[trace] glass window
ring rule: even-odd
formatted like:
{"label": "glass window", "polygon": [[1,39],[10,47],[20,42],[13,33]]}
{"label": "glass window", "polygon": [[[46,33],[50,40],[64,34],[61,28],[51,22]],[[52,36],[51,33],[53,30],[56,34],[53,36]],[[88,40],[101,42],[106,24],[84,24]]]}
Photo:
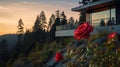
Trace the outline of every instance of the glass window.
{"label": "glass window", "polygon": [[115,21],[115,8],[114,8],[110,10],[100,11],[102,12],[91,13],[92,18],[91,19],[92,25],[95,26],[100,26],[111,25],[116,24]]}

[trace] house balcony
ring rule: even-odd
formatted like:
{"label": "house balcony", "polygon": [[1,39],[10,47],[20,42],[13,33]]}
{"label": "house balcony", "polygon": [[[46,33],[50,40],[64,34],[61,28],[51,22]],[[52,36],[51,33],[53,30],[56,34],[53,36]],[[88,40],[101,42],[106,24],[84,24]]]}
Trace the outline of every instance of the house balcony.
{"label": "house balcony", "polygon": [[56,26],[56,30],[55,35],[57,37],[65,37],[68,36],[66,37],[73,36],[73,31],[74,33],[75,26],[74,26],[71,24],[68,24],[64,25]]}
{"label": "house balcony", "polygon": [[[57,37],[70,37],[74,35],[74,31],[77,25],[75,26],[74,26],[67,24],[68,25],[64,25],[56,26],[56,30],[55,35]],[[92,32],[94,35],[94,32],[101,31],[111,31],[118,32],[120,35],[120,31],[119,28],[120,30],[120,25],[111,25],[107,26],[109,25],[101,26],[100,23],[93,23],[90,25],[94,26],[94,31]]]}

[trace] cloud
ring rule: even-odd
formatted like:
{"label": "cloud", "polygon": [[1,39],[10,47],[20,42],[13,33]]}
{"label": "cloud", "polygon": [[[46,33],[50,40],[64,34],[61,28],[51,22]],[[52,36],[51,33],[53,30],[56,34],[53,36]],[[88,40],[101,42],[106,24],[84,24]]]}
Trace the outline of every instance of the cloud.
{"label": "cloud", "polygon": [[[42,2],[33,2],[23,1],[21,2],[16,2],[18,3],[14,2],[8,2],[0,4],[0,23],[8,24],[8,25],[5,26],[4,24],[2,27],[2,24],[0,24],[1,25],[0,27],[0,31],[1,29],[5,29],[7,28],[3,28],[7,26],[8,27],[7,30],[9,33],[10,31],[15,33],[16,31],[18,29],[16,29],[19,18],[20,19],[21,17],[25,25],[25,27],[30,28],[32,27],[35,21],[38,14],[40,14],[41,11],[45,11],[45,14],[47,18],[47,22],[49,19],[51,14],[54,13],[55,13],[56,9],[57,10],[65,11],[65,13],[67,17],[68,18],[72,16],[76,18],[80,15],[76,15],[78,14],[71,11],[72,5],[74,8],[74,4],[70,3],[65,4],[67,3],[65,3],[60,5],[59,1],[58,3],[56,3],[52,2],[55,4],[50,3],[52,4],[48,3]],[[9,24],[14,24],[12,25],[8,26],[10,25]],[[15,31],[13,31],[14,29]],[[14,27],[11,27],[12,26]]]}
{"label": "cloud", "polygon": [[10,9],[2,6],[1,7],[0,5],[0,10],[8,10]]}

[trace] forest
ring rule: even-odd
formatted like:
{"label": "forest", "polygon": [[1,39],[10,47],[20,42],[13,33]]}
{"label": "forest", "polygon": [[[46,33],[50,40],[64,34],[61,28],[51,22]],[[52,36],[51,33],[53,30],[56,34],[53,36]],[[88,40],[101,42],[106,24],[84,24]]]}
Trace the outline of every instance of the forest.
{"label": "forest", "polygon": [[19,19],[17,28],[18,28],[17,32],[16,33],[17,38],[16,42],[17,41],[15,45],[11,51],[8,50],[8,44],[6,39],[3,39],[0,43],[0,67],[18,67],[19,65],[23,65],[19,67],[22,67],[26,65],[31,63],[34,66],[32,67],[36,67],[43,66],[52,55],[54,55],[57,50],[64,48],[71,39],[71,38],[67,37],[69,38],[64,37],[60,38],[59,37],[55,37],[56,26],[68,24],[72,23],[73,24],[77,23],[78,22],[77,20],[75,21],[73,17],[70,17],[68,20],[67,17],[64,12],[65,11],[60,12],[58,9],[55,14],[52,14],[48,22],[47,22],[46,18],[47,19],[45,15],[45,12],[43,11],[40,12],[40,15],[37,15],[36,19],[32,28],[30,29],[26,29],[25,31],[24,26],[24,24],[22,18]]}

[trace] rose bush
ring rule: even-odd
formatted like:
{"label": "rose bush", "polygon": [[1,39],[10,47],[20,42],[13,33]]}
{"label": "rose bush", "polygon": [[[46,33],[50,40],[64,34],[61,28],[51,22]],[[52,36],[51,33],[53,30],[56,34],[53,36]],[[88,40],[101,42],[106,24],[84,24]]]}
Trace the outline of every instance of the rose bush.
{"label": "rose bush", "polygon": [[82,23],[84,24],[79,25],[75,31],[74,32],[74,38],[78,40],[85,38],[88,38],[90,36],[90,32],[92,32],[94,28],[93,26],[89,25],[89,23],[87,22]]}
{"label": "rose bush", "polygon": [[108,41],[110,39],[111,39],[115,38],[117,35],[117,33],[115,32],[113,32],[111,33],[107,36]]}
{"label": "rose bush", "polygon": [[55,59],[56,62],[58,62],[62,60],[63,58],[62,54],[58,52],[56,52]]}

